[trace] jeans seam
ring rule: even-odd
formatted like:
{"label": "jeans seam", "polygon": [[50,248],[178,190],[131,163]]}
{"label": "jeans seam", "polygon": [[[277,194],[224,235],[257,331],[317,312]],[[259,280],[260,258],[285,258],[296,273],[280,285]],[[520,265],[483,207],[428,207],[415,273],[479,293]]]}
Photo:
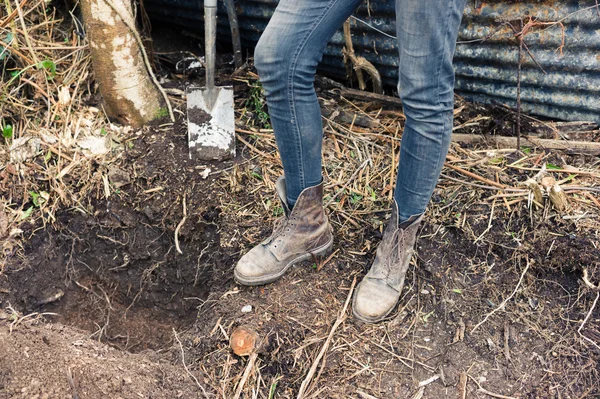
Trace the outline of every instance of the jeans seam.
{"label": "jeans seam", "polygon": [[[440,106],[441,104],[441,70],[445,60],[446,45],[447,39],[450,34],[450,25],[451,15],[453,11],[452,5],[448,9],[448,13],[446,19],[445,33],[443,43],[443,49],[444,53],[440,61],[437,72],[437,80],[438,96],[437,101]],[[443,145],[444,135],[447,130],[448,119],[446,116],[447,111],[443,111],[443,122],[440,140],[439,152],[437,157],[436,170],[440,170],[440,165],[444,160],[441,159],[441,152]]]}
{"label": "jeans seam", "polygon": [[320,16],[313,24],[307,33],[300,42],[300,45],[294,54],[288,76],[288,91],[290,94],[289,104],[291,113],[294,121],[293,125],[296,131],[296,140],[297,150],[300,154],[298,167],[299,171],[300,182],[303,188],[305,188],[305,177],[303,160],[302,141],[302,136],[299,128],[297,115],[295,109],[295,93],[293,81],[296,74],[297,63],[299,55],[305,47],[309,37],[313,34],[316,28],[322,21],[337,0],[331,0],[325,8]]}

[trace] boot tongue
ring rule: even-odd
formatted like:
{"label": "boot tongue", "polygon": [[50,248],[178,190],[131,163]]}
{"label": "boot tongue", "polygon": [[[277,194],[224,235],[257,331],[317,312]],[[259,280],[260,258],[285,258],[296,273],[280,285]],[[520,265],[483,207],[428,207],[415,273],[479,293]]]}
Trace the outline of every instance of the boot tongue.
{"label": "boot tongue", "polygon": [[403,230],[409,227],[414,222],[418,219],[419,219],[420,215],[412,215],[409,219],[401,223],[400,223],[398,227]]}
{"label": "boot tongue", "polygon": [[287,200],[287,191],[285,182],[285,178],[286,177],[283,176],[279,177],[276,183],[276,190],[280,201],[284,210],[285,216],[288,217],[291,211],[289,208]]}
{"label": "boot tongue", "polygon": [[407,228],[421,216],[422,215],[412,215],[409,219],[399,223],[399,211],[398,206],[396,201],[394,201],[392,207],[392,215],[390,220],[390,224],[396,228],[403,230]]}

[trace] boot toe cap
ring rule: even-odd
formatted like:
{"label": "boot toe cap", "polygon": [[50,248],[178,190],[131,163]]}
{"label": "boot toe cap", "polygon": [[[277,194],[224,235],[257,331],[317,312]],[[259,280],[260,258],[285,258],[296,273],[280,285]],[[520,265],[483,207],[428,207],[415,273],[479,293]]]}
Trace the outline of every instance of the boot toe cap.
{"label": "boot toe cap", "polygon": [[234,277],[240,284],[247,285],[258,285],[267,283],[277,271],[273,266],[277,261],[271,253],[263,249],[259,246],[252,249],[241,258],[236,265],[234,271]]}
{"label": "boot toe cap", "polygon": [[372,323],[380,321],[386,317],[393,309],[397,303],[399,298],[399,293],[395,290],[387,285],[384,280],[365,278],[358,287],[353,302],[353,313],[356,318],[362,321]]}
{"label": "boot toe cap", "polygon": [[254,253],[258,251],[251,250],[243,256],[240,259],[236,265],[235,269],[235,273],[240,276],[251,278],[254,277],[258,277],[265,273],[265,268],[263,267],[264,259],[264,253],[261,257],[258,253]]}

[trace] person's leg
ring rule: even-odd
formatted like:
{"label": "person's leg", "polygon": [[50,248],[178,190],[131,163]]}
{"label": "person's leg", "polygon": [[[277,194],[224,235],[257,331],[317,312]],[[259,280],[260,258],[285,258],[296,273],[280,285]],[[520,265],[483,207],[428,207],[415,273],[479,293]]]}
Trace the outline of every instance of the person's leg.
{"label": "person's leg", "polygon": [[271,120],[284,169],[288,205],[292,208],[303,189],[320,184],[322,179],[321,158],[323,129],[320,108],[313,85],[315,72],[328,42],[335,32],[359,5],[363,0],[280,0],[275,12],[256,47],[254,61],[264,88]]}
{"label": "person's leg", "polygon": [[255,64],[265,91],[272,123],[284,168],[285,177],[278,180],[276,186],[285,214],[271,236],[253,248],[240,259],[234,270],[234,278],[240,283],[246,285],[265,284],[279,279],[293,264],[313,256],[327,253],[332,247],[333,239],[331,228],[322,206],[323,190],[321,171],[322,126],[320,109],[313,84],[316,68],[330,38],[362,0],[281,0],[255,50]]}
{"label": "person's leg", "polygon": [[459,26],[466,0],[396,0],[397,30],[399,53],[399,94],[403,101],[404,112],[407,118],[402,138],[400,160],[391,219],[388,223],[371,269],[358,287],[354,297],[353,310],[355,317],[366,322],[376,322],[385,318],[394,308],[400,297],[409,263],[412,256],[419,225],[438,179],[449,145],[452,126],[454,78],[452,62]]}
{"label": "person's leg", "polygon": [[466,0],[396,0],[396,13],[399,54],[399,74],[398,91],[402,100],[406,121],[402,138],[401,151],[396,184],[395,199],[398,205],[400,223],[424,212],[437,182],[447,153],[451,137],[453,117],[454,93],[454,72],[452,64],[458,31]]}

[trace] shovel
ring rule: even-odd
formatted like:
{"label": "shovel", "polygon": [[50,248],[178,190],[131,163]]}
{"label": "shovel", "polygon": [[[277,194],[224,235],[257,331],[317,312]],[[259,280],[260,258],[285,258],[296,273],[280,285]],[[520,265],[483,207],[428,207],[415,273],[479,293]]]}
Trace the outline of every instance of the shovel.
{"label": "shovel", "polygon": [[216,34],[217,0],[204,0],[205,26],[205,55],[206,83],[205,87],[189,87],[187,91],[187,105],[189,152],[190,158],[205,161],[216,160],[221,161],[235,156],[235,124],[233,94],[232,86],[222,87],[215,87]]}

